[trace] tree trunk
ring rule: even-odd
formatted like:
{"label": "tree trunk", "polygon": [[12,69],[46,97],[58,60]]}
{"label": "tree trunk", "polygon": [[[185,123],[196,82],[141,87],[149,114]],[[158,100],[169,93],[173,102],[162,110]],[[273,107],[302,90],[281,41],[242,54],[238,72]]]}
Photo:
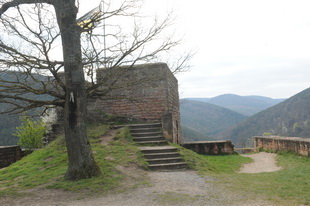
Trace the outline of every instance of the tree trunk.
{"label": "tree trunk", "polygon": [[64,113],[64,121],[66,145],[68,153],[68,161],[69,159],[68,168],[65,177],[68,180],[77,180],[100,175],[101,173],[100,169],[94,159],[92,153],[90,145],[87,138],[86,123],[86,101],[85,80],[83,71],[81,49],[81,43],[80,41],[81,31],[76,22],[77,9],[74,0],[58,0],[54,6],[61,34],[63,51],[65,73],[66,89],[66,99]]}

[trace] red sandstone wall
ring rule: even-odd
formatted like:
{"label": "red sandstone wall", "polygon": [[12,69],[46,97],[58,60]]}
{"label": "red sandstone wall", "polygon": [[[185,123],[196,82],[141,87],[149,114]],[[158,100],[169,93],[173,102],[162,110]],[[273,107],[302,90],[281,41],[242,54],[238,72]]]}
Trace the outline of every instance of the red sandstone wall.
{"label": "red sandstone wall", "polygon": [[166,105],[168,105],[168,109],[165,110],[168,110],[171,114],[172,112],[173,130],[173,142],[180,143],[182,143],[182,138],[180,121],[179,102],[178,82],[177,81],[175,77],[174,77],[172,73],[169,73],[167,84],[167,99],[166,97],[167,102]]}
{"label": "red sandstone wall", "polygon": [[266,149],[270,149],[274,151],[291,151],[297,154],[308,156],[310,156],[310,139],[306,138],[290,137],[281,137],[275,136],[267,137],[263,136],[261,137],[254,137],[254,146],[255,150],[259,150],[261,148]]}
{"label": "red sandstone wall", "polygon": [[97,73],[97,82],[103,82],[101,89],[106,91],[104,95],[99,99],[95,100],[89,102],[88,111],[90,115],[94,116],[98,113],[103,112],[107,114],[126,117],[145,122],[161,122],[165,116],[170,115],[171,117],[169,121],[164,121],[164,124],[167,123],[171,124],[171,131],[164,132],[167,139],[173,142],[178,143],[182,142],[181,133],[179,107],[178,84],[177,80],[171,72],[166,64],[162,63],[158,63],[154,64],[139,65],[132,67],[122,67],[111,69],[100,69]]}

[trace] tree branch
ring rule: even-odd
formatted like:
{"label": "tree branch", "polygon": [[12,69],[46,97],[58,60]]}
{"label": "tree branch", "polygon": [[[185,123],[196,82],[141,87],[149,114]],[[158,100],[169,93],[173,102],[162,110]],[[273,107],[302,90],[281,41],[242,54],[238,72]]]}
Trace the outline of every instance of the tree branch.
{"label": "tree branch", "polygon": [[14,0],[3,4],[1,8],[0,9],[0,18],[9,8],[18,6],[24,4],[31,4],[42,3],[53,4],[54,0]]}

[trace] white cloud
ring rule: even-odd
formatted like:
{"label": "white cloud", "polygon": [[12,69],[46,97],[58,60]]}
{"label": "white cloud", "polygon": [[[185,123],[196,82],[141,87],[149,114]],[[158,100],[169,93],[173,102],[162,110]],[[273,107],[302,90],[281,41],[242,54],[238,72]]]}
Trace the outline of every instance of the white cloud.
{"label": "white cloud", "polygon": [[[179,0],[145,0],[145,7],[144,12],[153,15],[165,15],[172,9],[176,15],[175,26],[176,34],[186,37],[183,49],[197,49],[197,54],[190,64],[194,66],[191,71],[178,76],[180,86],[181,96],[186,97],[207,97],[219,95],[223,93],[234,93],[242,95],[260,95],[274,97],[289,97],[309,87],[310,69],[310,14],[309,10],[310,0],[195,0],[191,1]],[[81,2],[88,4],[89,0]]]}
{"label": "white cloud", "polygon": [[[310,5],[310,1],[278,0],[236,0],[200,1],[196,0],[190,5],[183,3],[183,7],[178,8],[182,12],[182,19],[186,19],[182,27],[190,32],[191,45],[198,45],[199,51],[193,63],[192,75],[186,78],[182,76],[178,77],[184,91],[182,96],[213,96],[225,93],[234,93],[244,95],[261,95],[275,97],[289,97],[310,86],[309,82],[310,72],[310,14],[307,9]],[[191,89],[187,90],[189,84]]]}

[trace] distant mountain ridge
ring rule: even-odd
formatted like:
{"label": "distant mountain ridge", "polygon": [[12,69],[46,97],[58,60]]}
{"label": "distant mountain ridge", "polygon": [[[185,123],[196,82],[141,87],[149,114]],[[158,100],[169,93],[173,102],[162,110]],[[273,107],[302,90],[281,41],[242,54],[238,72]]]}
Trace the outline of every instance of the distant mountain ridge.
{"label": "distant mountain ridge", "polygon": [[226,139],[230,139],[234,142],[235,146],[241,147],[251,145],[253,136],[263,135],[265,133],[269,133],[274,135],[291,136],[296,136],[301,137],[310,138],[310,88],[305,90],[278,104],[265,110],[258,113],[250,117],[233,128],[228,129],[220,134],[220,137]]}
{"label": "distant mountain ridge", "polygon": [[213,138],[198,132],[196,130],[188,128],[187,126],[182,125],[182,134],[183,142],[201,141],[207,141],[216,140]]}
{"label": "distant mountain ridge", "polygon": [[197,141],[208,140],[213,140],[212,136],[217,136],[217,134],[225,129],[237,124],[238,123],[247,118],[247,117],[243,115],[221,107],[211,104],[203,102],[185,99],[180,101],[181,124],[184,129],[183,136],[184,141],[188,141],[193,140]]}
{"label": "distant mountain ridge", "polygon": [[186,99],[199,101],[208,103],[223,107],[247,116],[251,116],[261,111],[277,104],[285,100],[286,99],[273,99],[268,97],[260,96],[241,96],[233,94],[224,94],[211,98],[186,98]]}

